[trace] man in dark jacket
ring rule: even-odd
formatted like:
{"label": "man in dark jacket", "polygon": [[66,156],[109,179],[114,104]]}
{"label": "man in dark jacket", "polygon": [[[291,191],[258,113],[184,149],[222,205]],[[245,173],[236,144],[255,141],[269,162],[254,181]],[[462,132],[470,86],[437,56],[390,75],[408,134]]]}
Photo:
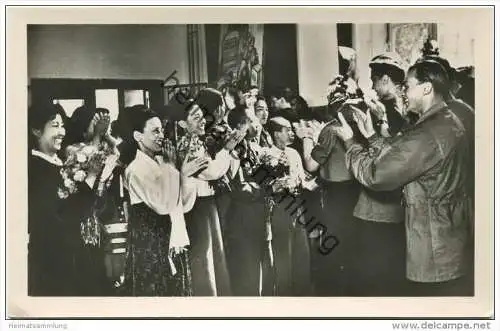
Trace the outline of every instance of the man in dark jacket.
{"label": "man in dark jacket", "polygon": [[405,87],[408,100],[408,110],[421,114],[416,124],[403,130],[402,134],[391,138],[380,138],[375,135],[371,118],[360,111],[355,113],[359,129],[369,139],[370,147],[366,148],[352,141],[352,130],[341,116],[342,125],[337,128],[336,132],[347,145],[346,162],[356,178],[365,186],[377,191],[390,190],[403,186],[406,212],[407,263],[406,270],[411,295],[420,296],[444,296],[473,295],[473,282],[471,276],[470,252],[473,245],[470,228],[472,216],[471,209],[471,198],[465,185],[471,172],[470,153],[464,126],[444,101],[449,90],[448,76],[442,66],[437,63],[426,61],[414,65],[409,69]]}
{"label": "man in dark jacket", "polygon": [[[438,56],[434,55],[424,57],[418,61],[433,61],[438,63],[443,66],[447,73],[450,81],[450,86],[452,87],[449,92],[445,97],[445,100],[451,111],[459,118],[465,129],[471,154],[470,162],[472,167],[474,166],[475,156],[475,118],[474,109],[467,103],[457,97],[457,93],[460,89],[461,84],[458,82],[456,70],[452,67],[447,60]],[[468,185],[469,193],[472,197],[474,196],[475,182],[475,176],[472,172]]]}

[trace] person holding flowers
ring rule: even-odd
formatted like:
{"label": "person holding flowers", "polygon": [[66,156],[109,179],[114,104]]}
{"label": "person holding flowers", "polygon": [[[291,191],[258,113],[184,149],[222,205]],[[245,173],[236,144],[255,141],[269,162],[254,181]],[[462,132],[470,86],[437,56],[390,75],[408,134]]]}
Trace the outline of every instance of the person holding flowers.
{"label": "person holding flowers", "polygon": [[310,276],[310,255],[307,230],[305,224],[305,212],[301,207],[301,203],[296,203],[302,189],[314,190],[314,182],[307,181],[301,158],[297,151],[289,147],[294,137],[292,126],[289,121],[282,117],[274,117],[269,122],[269,132],[275,144],[271,147],[263,150],[260,163],[267,174],[267,179],[261,181],[267,196],[267,230],[271,236],[274,274],[274,294],[280,296],[298,296],[311,295],[312,290]]}
{"label": "person holding flowers", "polygon": [[63,183],[58,192],[60,198],[65,199],[75,194],[84,182],[90,190],[81,191],[74,199],[74,210],[81,210],[77,213],[80,224],[80,229],[82,248],[78,260],[77,267],[82,279],[83,295],[111,295],[113,290],[111,281],[107,278],[103,243],[105,236],[103,229],[104,223],[110,221],[104,212],[110,207],[110,197],[107,193],[111,183],[113,172],[116,167],[119,156],[115,139],[111,137],[108,131],[110,122],[109,112],[107,109],[82,106],[76,109],[69,121],[68,132],[65,141],[65,160],[61,172]]}
{"label": "person holding flowers", "polygon": [[223,145],[210,153],[202,139],[205,134],[206,121],[203,110],[195,102],[187,101],[183,109],[172,115],[184,132],[177,142],[177,151],[178,165],[187,160],[198,157],[209,159],[206,169],[198,172],[188,178],[191,186],[196,188],[196,200],[192,210],[186,214],[187,228],[191,245],[191,266],[193,277],[193,288],[195,296],[219,296],[230,295],[230,284],[222,235],[219,215],[215,198],[215,191],[212,182],[221,178],[227,173],[230,168],[233,157],[230,153],[239,142],[244,138],[246,131],[235,130],[225,136]]}
{"label": "person holding flowers", "polygon": [[[259,171],[261,147],[255,139],[257,135],[257,128],[243,107],[237,107],[228,116],[229,125],[236,130],[247,130],[246,136],[235,149],[238,154],[240,164],[237,174],[232,181],[234,189],[232,193],[232,200],[227,216],[227,228],[226,237],[228,266],[231,278],[232,294],[236,296],[253,296],[266,295],[260,291],[260,275],[262,270],[264,282],[269,271],[265,264],[265,249],[266,245],[265,230],[265,218],[266,214],[263,190],[257,182],[255,173]],[[265,293],[265,285],[261,291]]]}
{"label": "person holding flowers", "polygon": [[28,296],[79,296],[87,294],[88,287],[95,286],[94,279],[90,279],[81,273],[82,251],[83,245],[80,235],[80,222],[91,208],[93,203],[91,188],[85,180],[86,176],[97,177],[97,168],[90,168],[85,172],[79,169],[71,173],[71,178],[63,178],[60,172],[64,171],[63,163],[59,156],[66,133],[66,116],[64,110],[59,105],[47,104],[36,104],[29,108],[29,139],[31,149],[28,164],[28,216],[29,222],[28,229],[29,233],[28,256]]}

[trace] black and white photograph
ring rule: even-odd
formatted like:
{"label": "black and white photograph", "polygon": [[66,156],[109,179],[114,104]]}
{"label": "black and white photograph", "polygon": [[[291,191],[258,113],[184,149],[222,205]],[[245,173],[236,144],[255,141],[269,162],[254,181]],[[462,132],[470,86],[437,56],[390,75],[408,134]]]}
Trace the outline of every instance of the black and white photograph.
{"label": "black and white photograph", "polygon": [[[16,144],[19,169],[26,182],[22,198],[26,211],[14,221],[26,232],[18,234],[23,251],[15,255],[26,274],[21,285],[28,299],[51,298],[138,300],[147,297],[253,298],[255,306],[262,300],[285,298],[460,298],[473,301],[479,284],[492,285],[492,265],[478,281],[477,244],[493,226],[493,217],[475,217],[476,208],[492,208],[492,204],[476,206],[478,187],[477,153],[489,153],[488,145],[478,145],[476,138],[487,131],[475,126],[476,107],[483,116],[493,117],[492,102],[475,96],[491,78],[484,76],[476,83],[478,63],[481,24],[464,24],[464,19],[407,18],[394,15],[385,21],[375,15],[348,21],[338,14],[330,20],[306,21],[271,22],[246,15],[242,7],[238,19],[174,23],[142,20],[138,23],[102,22],[26,22],[25,38],[27,83],[23,91],[27,107],[15,110],[25,119],[25,144]],[[471,9],[471,16],[490,18],[488,9]],[[449,9],[449,16],[467,17],[466,9]],[[447,9],[435,8],[430,11],[443,18]],[[483,247],[481,255],[494,253]],[[477,221],[485,224],[479,231]]]}

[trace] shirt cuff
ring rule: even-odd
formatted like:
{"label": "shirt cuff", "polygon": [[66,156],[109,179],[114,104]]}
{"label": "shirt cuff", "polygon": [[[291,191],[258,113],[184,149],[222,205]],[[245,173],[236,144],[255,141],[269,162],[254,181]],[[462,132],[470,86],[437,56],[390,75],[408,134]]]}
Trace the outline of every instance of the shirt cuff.
{"label": "shirt cuff", "polygon": [[221,157],[225,159],[228,159],[232,158],[231,153],[230,155],[230,151],[225,148],[223,148],[216,154],[216,158],[219,157]]}
{"label": "shirt cuff", "polygon": [[353,138],[349,139],[344,142],[346,150],[348,149],[355,144],[355,142]]}

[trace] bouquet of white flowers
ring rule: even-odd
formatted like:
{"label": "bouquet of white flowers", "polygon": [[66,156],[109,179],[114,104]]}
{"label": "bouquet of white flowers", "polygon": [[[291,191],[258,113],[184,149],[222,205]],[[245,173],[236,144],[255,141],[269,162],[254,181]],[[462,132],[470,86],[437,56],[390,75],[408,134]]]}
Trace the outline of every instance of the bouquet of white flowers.
{"label": "bouquet of white flowers", "polygon": [[[90,145],[83,143],[68,146],[66,150],[66,160],[60,172],[63,180],[63,185],[58,188],[58,194],[61,199],[65,199],[79,191],[79,185],[88,185],[96,191],[96,203],[97,197],[102,196],[104,189],[110,186],[112,176],[112,172],[117,164],[119,156],[113,148],[106,144],[102,144],[98,146]],[[92,215],[81,223],[81,232],[82,238],[86,244],[97,245],[100,243],[101,226],[97,216],[97,211],[93,207]],[[97,186],[95,184],[98,178],[100,179]]]}

